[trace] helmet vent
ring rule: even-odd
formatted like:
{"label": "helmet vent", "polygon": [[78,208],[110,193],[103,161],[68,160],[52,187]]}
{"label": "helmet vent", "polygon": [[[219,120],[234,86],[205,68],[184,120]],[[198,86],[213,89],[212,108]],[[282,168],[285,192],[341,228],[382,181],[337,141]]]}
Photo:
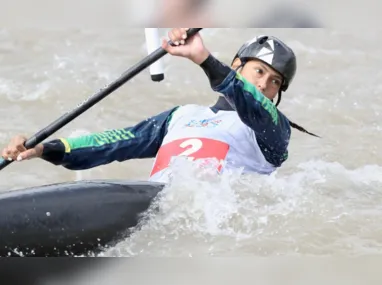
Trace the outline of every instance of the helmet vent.
{"label": "helmet vent", "polygon": [[265,37],[260,38],[258,42],[262,45],[263,44],[268,40],[268,36],[263,36]]}

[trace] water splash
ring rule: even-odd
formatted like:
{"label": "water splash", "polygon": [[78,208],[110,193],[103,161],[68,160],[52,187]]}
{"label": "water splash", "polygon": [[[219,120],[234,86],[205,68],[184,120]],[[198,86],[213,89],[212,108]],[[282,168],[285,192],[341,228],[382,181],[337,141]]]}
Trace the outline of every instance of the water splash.
{"label": "water splash", "polygon": [[171,167],[175,174],[171,182],[160,194],[152,206],[145,214],[139,225],[129,239],[107,251],[106,256],[132,256],[141,255],[180,256],[213,255],[225,256],[238,255],[322,255],[335,254],[352,255],[367,252],[380,252],[382,248],[382,223],[379,218],[382,213],[382,167],[369,165],[352,170],[347,169],[339,163],[332,163],[318,160],[300,164],[297,171],[292,174],[283,174],[275,173],[269,176],[245,175],[239,170],[217,174],[212,166],[203,167],[188,161],[174,163]]}

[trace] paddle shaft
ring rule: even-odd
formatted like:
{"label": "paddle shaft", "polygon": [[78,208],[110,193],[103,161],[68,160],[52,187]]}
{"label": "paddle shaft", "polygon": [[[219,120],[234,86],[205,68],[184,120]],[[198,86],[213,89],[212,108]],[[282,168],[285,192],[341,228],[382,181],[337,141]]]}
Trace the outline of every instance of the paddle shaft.
{"label": "paddle shaft", "polygon": [[[135,65],[122,74],[119,78],[95,94],[91,96],[71,110],[63,115],[46,127],[38,132],[26,141],[24,145],[28,149],[32,148],[53,134],[97,103],[116,90],[143,70],[148,67],[162,57],[168,53],[164,49],[160,47]],[[13,162],[0,158],[0,170],[4,168]],[[188,37],[192,36],[199,32],[202,28],[192,28],[187,31]],[[171,41],[168,42],[172,45]]]}

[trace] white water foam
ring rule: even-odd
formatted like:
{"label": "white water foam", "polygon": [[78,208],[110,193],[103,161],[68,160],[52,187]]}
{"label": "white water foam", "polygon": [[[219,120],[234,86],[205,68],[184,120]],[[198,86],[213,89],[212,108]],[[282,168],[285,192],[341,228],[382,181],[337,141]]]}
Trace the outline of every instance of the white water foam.
{"label": "white water foam", "polygon": [[157,200],[145,214],[143,219],[130,238],[106,252],[105,256],[167,256],[179,256],[216,255],[220,256],[241,255],[294,255],[298,254],[319,255],[335,254],[353,255],[364,253],[380,253],[382,249],[382,222],[379,218],[382,213],[382,166],[368,165],[353,170],[347,169],[339,163],[331,163],[319,160],[307,162],[299,165],[299,170],[292,174],[283,175],[276,173],[269,176],[251,175],[242,175],[240,170],[224,173],[218,176],[212,166],[201,168],[195,163],[177,160],[171,167],[175,174],[172,181],[160,194]]}

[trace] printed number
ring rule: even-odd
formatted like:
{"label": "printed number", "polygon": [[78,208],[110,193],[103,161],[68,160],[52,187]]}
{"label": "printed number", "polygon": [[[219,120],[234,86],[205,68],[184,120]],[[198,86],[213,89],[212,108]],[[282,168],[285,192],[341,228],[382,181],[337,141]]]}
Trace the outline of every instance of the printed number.
{"label": "printed number", "polygon": [[201,140],[197,139],[190,139],[181,143],[180,146],[181,148],[185,148],[189,146],[192,146],[183,152],[178,155],[181,156],[188,156],[189,161],[190,160],[194,160],[194,157],[190,157],[190,156],[198,151],[203,147],[203,143]]}
{"label": "printed number", "polygon": [[186,138],[172,141],[160,147],[155,161],[152,169],[151,176],[167,167],[173,158],[177,156],[181,156],[185,157],[189,160],[193,161],[199,159],[211,158],[213,157],[220,161],[225,159],[229,149],[229,145],[224,142],[212,139],[204,138]]}

